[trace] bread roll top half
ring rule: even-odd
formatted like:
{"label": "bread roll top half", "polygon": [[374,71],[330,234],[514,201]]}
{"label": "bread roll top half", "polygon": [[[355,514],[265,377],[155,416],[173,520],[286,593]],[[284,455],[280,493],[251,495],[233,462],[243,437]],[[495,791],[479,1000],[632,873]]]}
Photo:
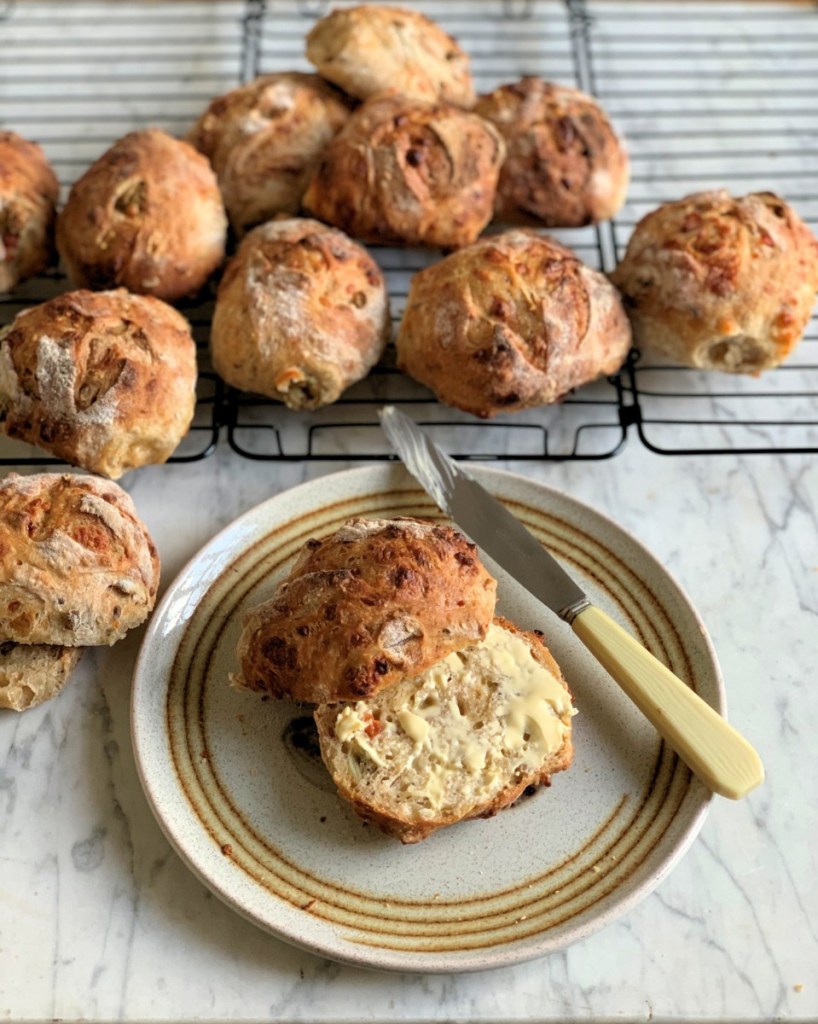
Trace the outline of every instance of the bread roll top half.
{"label": "bread roll top half", "polygon": [[384,520],[355,518],[347,522],[329,538],[309,541],[287,577],[272,598],[248,612],[237,650],[241,673],[235,684],[255,691],[322,704],[366,698],[403,678],[416,675],[453,652],[476,643],[484,637],[493,616],[496,598],[496,582],[481,564],[476,547],[451,527],[410,517]]}

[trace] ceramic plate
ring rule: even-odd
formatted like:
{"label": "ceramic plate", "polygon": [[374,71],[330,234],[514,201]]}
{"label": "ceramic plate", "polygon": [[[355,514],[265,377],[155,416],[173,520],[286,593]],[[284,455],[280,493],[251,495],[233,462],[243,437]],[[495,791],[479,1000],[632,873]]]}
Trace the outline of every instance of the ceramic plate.
{"label": "ceramic plate", "polygon": [[[499,580],[499,611],[524,628],[541,628],[572,689],[579,712],[574,720],[575,760],[570,770],[492,819],[466,822],[439,831],[417,846],[404,846],[362,823],[337,797],[317,755],[307,707],[235,691],[228,683],[244,609],[268,597],[306,539],[330,533],[351,515],[445,518],[400,465],[390,463],[326,476],[272,498],[235,521],[204,548],[178,576],[155,613],[138,658],[133,692],[132,723],[137,764],[148,799],[164,831],[183,859],[213,892],[265,930],[328,957],[359,965],[407,971],[475,970],[518,962],[554,951],[601,928],[649,893],[684,852],[703,823],[711,795],[665,745],[564,624],[488,561]],[[630,535],[587,506],[520,476],[476,468],[474,472],[582,582],[592,597],[717,709],[724,710],[719,668],[704,628],[685,595],[658,562]]]}

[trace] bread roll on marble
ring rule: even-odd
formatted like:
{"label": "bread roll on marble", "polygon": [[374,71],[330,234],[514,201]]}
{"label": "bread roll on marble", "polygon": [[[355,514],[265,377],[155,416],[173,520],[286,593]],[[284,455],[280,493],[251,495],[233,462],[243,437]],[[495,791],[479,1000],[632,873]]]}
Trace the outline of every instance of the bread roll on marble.
{"label": "bread roll on marble", "polygon": [[481,563],[475,546],[449,526],[403,517],[389,520],[354,518],[324,540],[309,540],[297,561],[272,598],[247,612],[237,650],[241,673],[235,683],[253,691],[321,704],[366,698],[407,676],[417,675],[449,654],[482,640],[493,617],[497,584]]}
{"label": "bread roll on marble", "polygon": [[284,219],[258,226],[245,237],[221,280],[212,326],[211,347],[215,370],[232,386],[278,399],[293,409],[314,408],[334,402],[349,385],[364,377],[380,357],[389,337],[391,325],[385,282],[380,270],[365,249],[337,230],[310,219]]}
{"label": "bread roll on marble", "polygon": [[474,92],[467,56],[452,37],[433,21],[418,11],[376,4],[365,5],[335,10],[317,22],[307,37],[307,57],[323,77],[339,86],[351,96],[364,100],[378,93],[396,92],[412,99],[436,101],[441,100],[465,107],[473,105]]}
{"label": "bread roll on marble", "polygon": [[636,225],[624,257],[610,278],[623,293],[637,346],[646,353],[658,353],[676,363],[690,367],[756,375],[781,363],[796,346],[810,317],[818,288],[818,241],[792,208],[775,194],[764,192],[735,198],[724,190],[697,193],[655,209]]}
{"label": "bread roll on marble", "polygon": [[64,687],[84,652],[84,648],[38,644],[26,645],[4,640],[0,645],[0,709],[23,711],[56,697]]}
{"label": "bread roll on marble", "polygon": [[602,274],[587,267],[566,248],[529,230],[517,229],[485,238],[414,275],[396,344],[399,368],[434,391],[440,401],[480,417],[556,402],[571,390],[602,375],[615,373],[624,361],[631,343],[630,328],[617,292]]}
{"label": "bread roll on marble", "polygon": [[113,482],[89,476],[51,474],[9,475],[0,482],[0,642],[8,640],[23,644],[44,644],[75,647],[112,644],[146,619],[155,604],[160,569],[158,553],[128,494]]}
{"label": "bread roll on marble", "polygon": [[303,193],[324,148],[346,121],[350,111],[350,101],[317,75],[294,72],[287,72],[263,76],[212,101],[191,132],[188,140],[209,159],[216,173],[232,228],[240,234],[280,213],[294,214],[299,211]]}
{"label": "bread roll on marble", "polygon": [[481,118],[449,104],[410,100],[400,96],[375,97],[358,108],[330,143],[304,196],[304,207],[320,219],[338,227],[357,238],[373,243],[419,245],[457,248],[475,240],[491,218],[500,168],[506,150],[497,129]]}
{"label": "bread roll on marble", "polygon": [[46,269],[55,258],[53,234],[57,200],[59,196],[59,183],[41,148],[12,131],[0,131],[0,293],[10,292],[21,282]]}
{"label": "bread roll on marble", "polygon": [[108,292],[77,291],[64,294],[18,314],[10,326],[0,330],[0,431],[11,437],[35,444],[72,464],[114,479],[141,465],[165,462],[190,427],[195,407],[197,374],[195,345],[187,322],[177,311],[156,298],[132,295],[120,289]]}
{"label": "bread roll on marble", "polygon": [[552,227],[578,227],[611,218],[624,203],[629,180],[629,163],[626,151],[606,115],[595,99],[585,93],[529,76],[515,83],[504,85],[478,99],[474,111],[495,125],[505,139],[507,154],[501,171],[495,206],[496,218],[512,223],[541,224]]}
{"label": "bread roll on marble", "polygon": [[75,286],[102,289],[122,286],[131,291],[172,301],[198,292],[224,258],[227,221],[216,177],[207,159],[190,145],[154,128],[130,133],[115,143],[75,182],[57,222],[57,247]]}

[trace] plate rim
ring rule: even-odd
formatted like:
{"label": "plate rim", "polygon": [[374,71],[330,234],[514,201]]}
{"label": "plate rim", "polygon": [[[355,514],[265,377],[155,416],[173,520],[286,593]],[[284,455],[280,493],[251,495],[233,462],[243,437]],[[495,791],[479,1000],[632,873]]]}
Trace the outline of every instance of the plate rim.
{"label": "plate rim", "polygon": [[[138,714],[139,679],[144,676],[152,642],[179,587],[184,583],[192,569],[223,543],[225,537],[246,523],[253,522],[271,506],[311,489],[329,476],[342,485],[349,479],[384,478],[399,466],[420,493],[424,490],[395,459],[381,463],[359,466],[320,475],[283,490],[254,505],[222,527],[187,560],[168,585],[154,611],[140,645],[133,672],[130,705],[130,731],[137,776],[152,813],[166,839],[188,869],[216,897],[262,931],[296,947],[338,962],[366,969],[433,974],[473,972],[499,968],[540,958],[579,942],[622,917],[654,891],[685,855],[699,834],[713,804],[714,793],[701,793],[700,803],[683,832],[656,871],[602,912],[556,936],[541,935],[522,947],[511,943],[491,948],[464,951],[427,953],[365,946],[355,950],[342,937],[324,942],[306,939],[270,923],[244,905],[192,855],[170,821],[171,815],[159,802],[143,758],[144,752],[141,742],[143,727]],[[717,710],[726,717],[726,693],[721,669],[710,634],[685,588],[638,537],[592,505],[563,490],[519,473],[492,466],[470,465],[476,476],[511,480],[567,503],[612,528],[658,569],[675,591],[698,626],[698,641],[702,644],[713,675]],[[233,559],[244,552],[240,544],[230,553]],[[208,589],[227,567],[225,563],[216,577],[208,583]],[[173,651],[178,651],[177,638],[173,638]],[[183,621],[189,623],[195,611]]]}

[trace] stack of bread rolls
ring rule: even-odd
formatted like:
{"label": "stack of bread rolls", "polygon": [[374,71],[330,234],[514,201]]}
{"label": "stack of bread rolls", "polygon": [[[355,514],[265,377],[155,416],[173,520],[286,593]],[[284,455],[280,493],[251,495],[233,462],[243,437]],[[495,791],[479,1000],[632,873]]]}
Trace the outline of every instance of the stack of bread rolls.
{"label": "stack of bread rolls", "polygon": [[[556,226],[584,225],[612,214],[623,201],[628,178],[627,154],[602,110],[589,96],[529,78],[477,100],[466,53],[436,23],[416,11],[373,4],[336,10],[317,22],[307,37],[307,55],[319,75],[268,75],[213,101],[192,130],[190,140],[212,160],[233,225],[242,230],[257,221],[305,210],[313,219],[301,226],[293,219],[281,235],[314,233],[317,220],[367,243],[468,249],[462,265],[477,268],[486,253],[477,240],[493,218]],[[342,272],[331,259],[313,266],[309,289],[298,267],[304,262],[299,247],[283,251],[276,274],[252,269],[269,262],[270,241],[257,230],[229,265],[217,302],[211,346],[217,370],[232,386],[276,398],[295,408],[313,408],[335,400],[347,386],[364,376],[383,350],[383,338],[372,332],[363,360],[360,331],[348,287],[346,303],[337,294]],[[422,301],[412,292],[409,309],[422,305],[423,329],[432,331],[416,344],[403,329],[398,340],[400,368],[432,389],[440,400],[484,417],[557,400],[572,388],[619,368],[631,344],[625,315],[613,316],[611,340],[600,347],[595,325],[604,319],[617,294],[597,279],[574,309],[556,292],[555,274],[531,263],[532,290],[509,289],[508,307],[526,308],[516,327],[520,350],[533,354],[517,360],[512,375],[494,359],[484,359],[485,343],[452,346],[452,360],[434,358],[433,351],[449,345],[448,267],[424,271]],[[500,244],[490,249],[498,279],[516,275],[511,247]],[[332,293],[332,343],[315,295]],[[467,366],[470,396],[461,396],[452,362]],[[566,310],[566,327],[556,338],[553,313],[539,309],[543,305]],[[476,306],[473,317],[492,315]]]}
{"label": "stack of bread rolls", "polygon": [[574,712],[568,687],[540,634],[524,632],[496,615],[496,582],[482,565],[475,546],[450,526],[407,517],[387,520],[355,518],[327,537],[308,541],[272,598],[247,612],[237,650],[236,686],[264,695],[312,703],[322,757],[340,793],[360,816],[405,843],[417,842],[441,827],[464,819],[490,815],[513,802],[529,786],[548,783],[551,775],[570,766],[572,756],[571,719]]}
{"label": "stack of bread rolls", "polygon": [[160,567],[158,552],[129,495],[114,483],[91,476],[44,474],[25,476],[10,474],[0,481],[0,707],[23,711],[55,696],[61,690],[86,647],[112,644],[146,620],[155,605]]}

